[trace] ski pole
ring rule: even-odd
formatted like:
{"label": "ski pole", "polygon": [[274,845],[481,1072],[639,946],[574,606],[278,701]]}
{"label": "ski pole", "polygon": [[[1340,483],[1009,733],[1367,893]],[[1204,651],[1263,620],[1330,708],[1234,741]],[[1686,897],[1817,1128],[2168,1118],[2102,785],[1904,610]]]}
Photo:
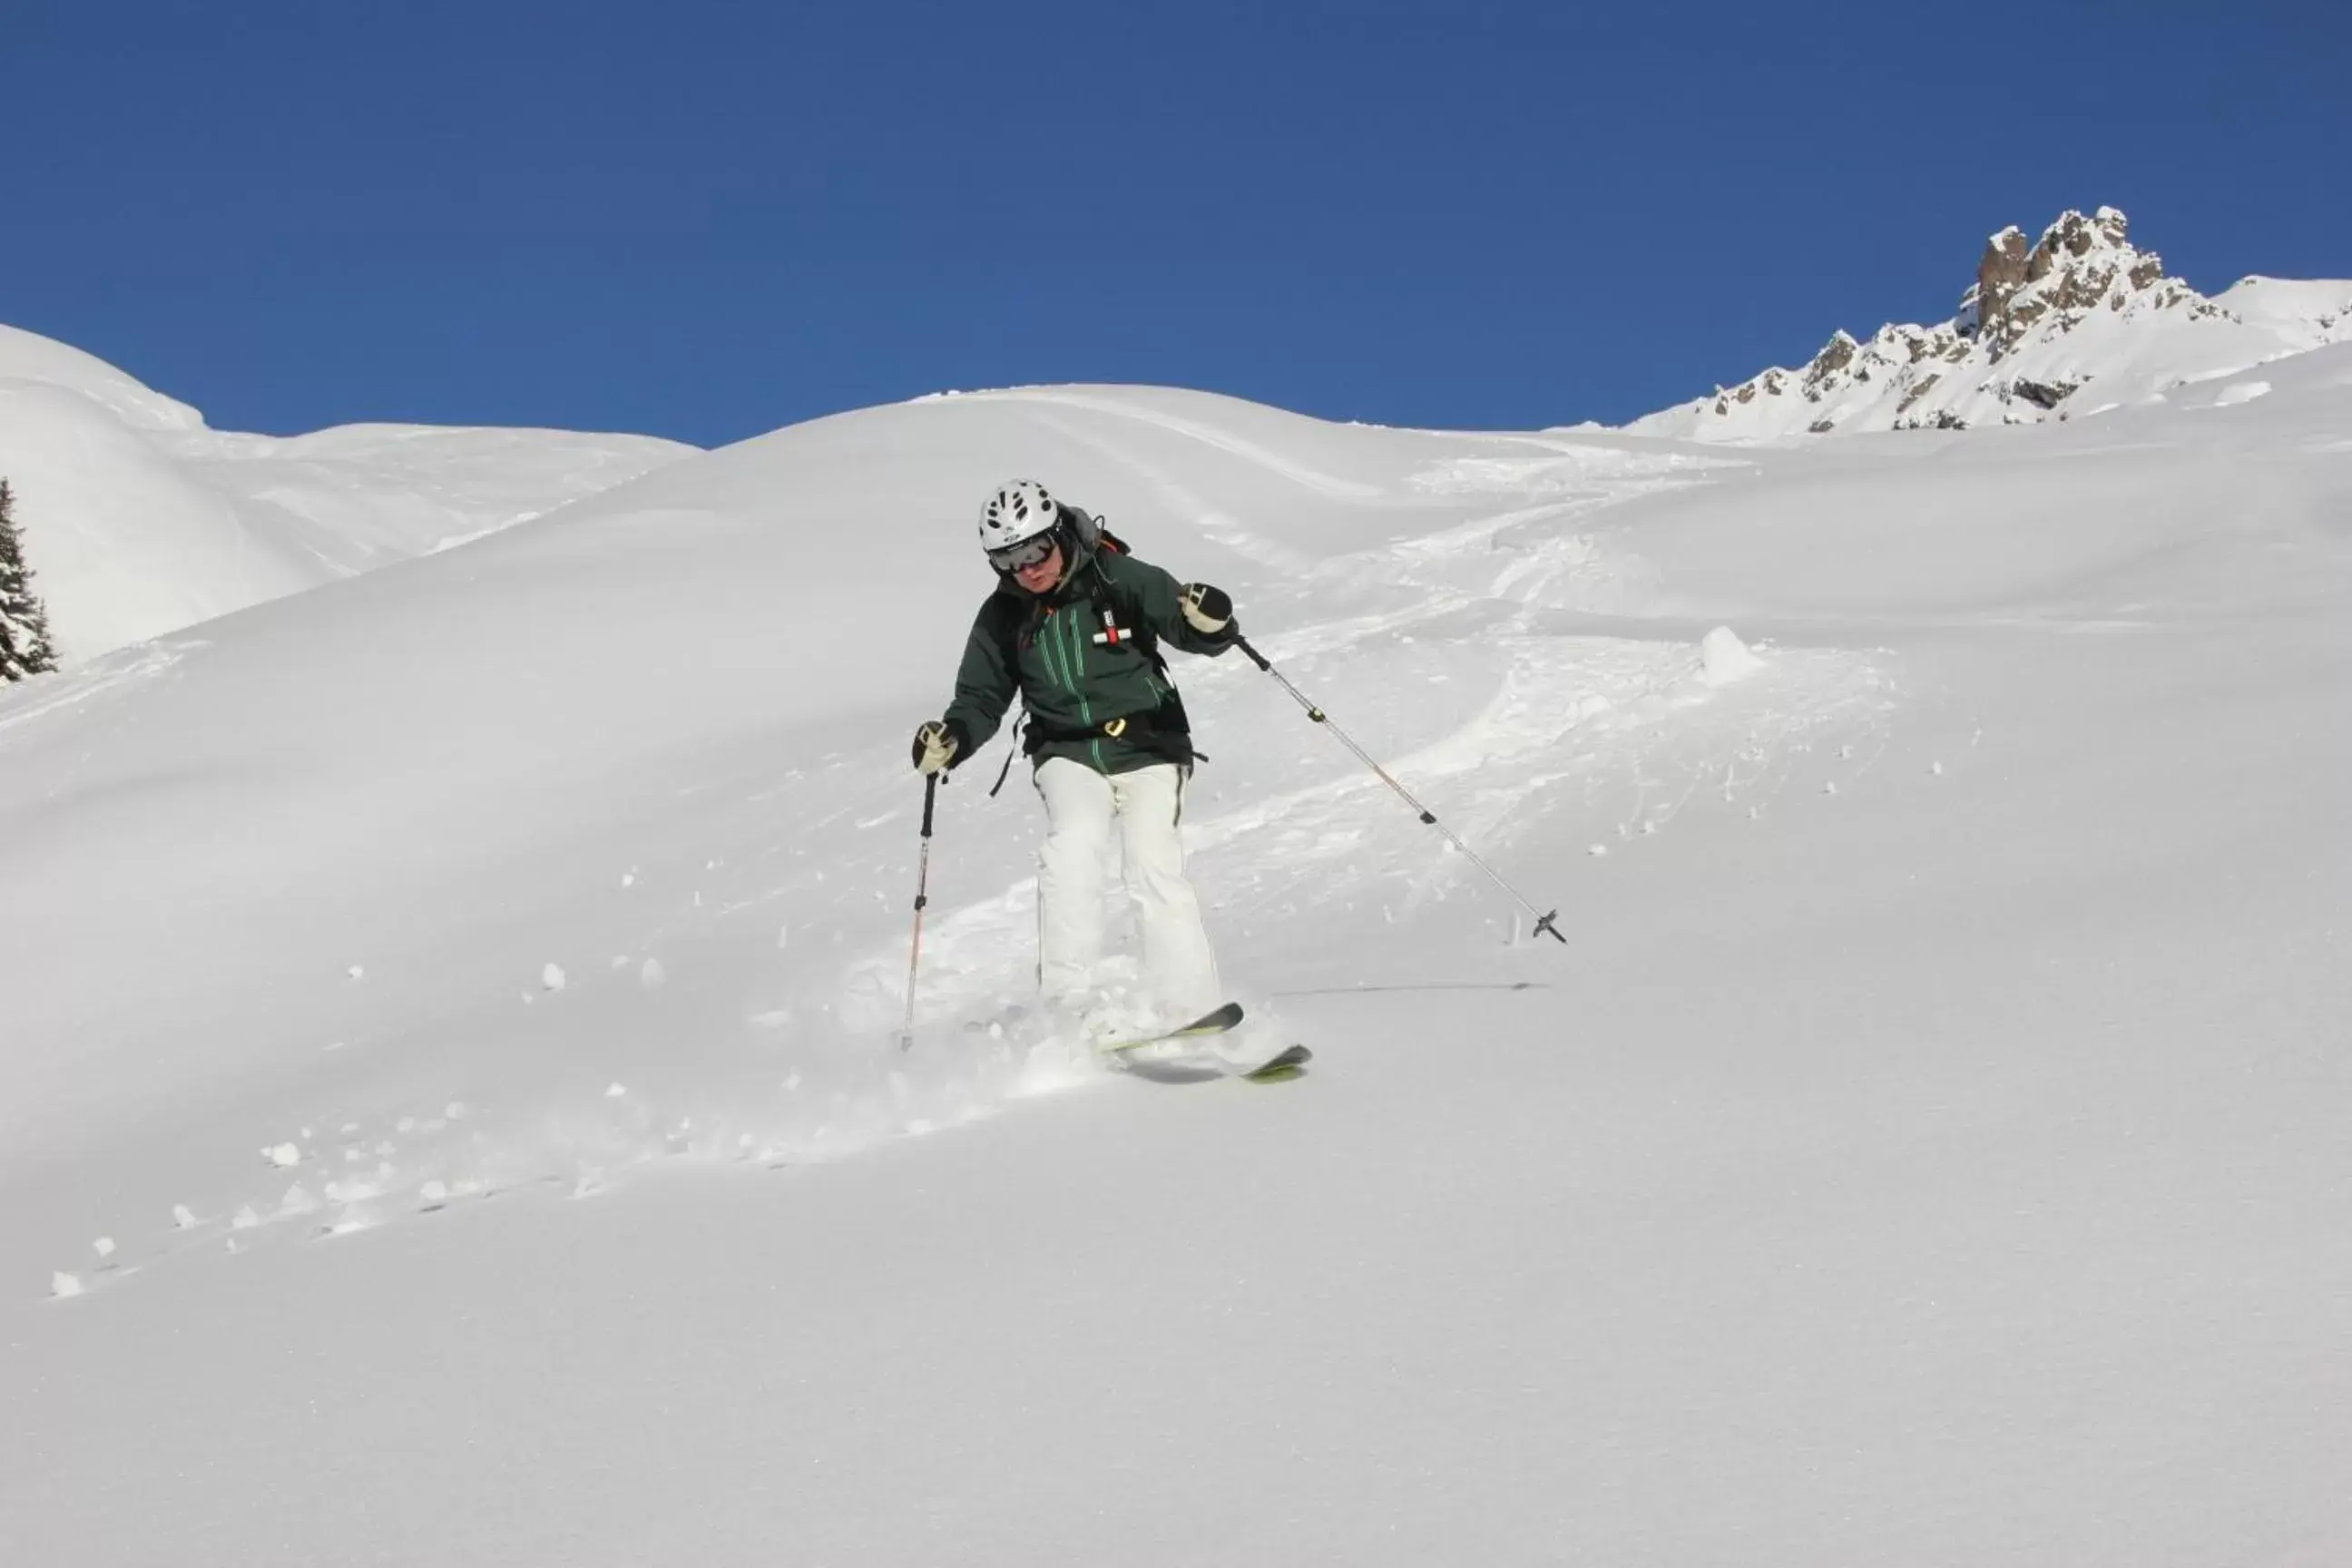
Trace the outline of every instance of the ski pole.
{"label": "ski pole", "polygon": [[1422,822],[1433,827],[1536,921],[1533,932],[1550,934],[1565,945],[1568,939],[1556,927],[1557,909],[1542,913],[1402,785],[1369,754],[1248,642],[1236,632],[1234,642],[1261,670],[1274,678],[1306,711],[1311,721],[1325,727],[1392,791],[1416,811]]}
{"label": "ski pole", "polygon": [[933,814],[937,789],[941,775],[936,772],[927,775],[921,825],[917,893],[915,899],[905,1018],[898,1048],[908,1051],[913,1046],[916,984],[921,942],[923,917],[927,900],[928,865],[933,829]]}

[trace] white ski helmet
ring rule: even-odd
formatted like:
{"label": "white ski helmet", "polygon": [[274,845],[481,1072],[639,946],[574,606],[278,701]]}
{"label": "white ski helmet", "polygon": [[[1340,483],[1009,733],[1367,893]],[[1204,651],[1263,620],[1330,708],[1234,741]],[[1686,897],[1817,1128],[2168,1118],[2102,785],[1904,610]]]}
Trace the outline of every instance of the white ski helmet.
{"label": "white ski helmet", "polygon": [[982,508],[978,531],[983,550],[992,552],[1004,551],[1052,531],[1061,521],[1061,509],[1041,485],[1033,480],[1023,479],[1007,482],[992,493]]}

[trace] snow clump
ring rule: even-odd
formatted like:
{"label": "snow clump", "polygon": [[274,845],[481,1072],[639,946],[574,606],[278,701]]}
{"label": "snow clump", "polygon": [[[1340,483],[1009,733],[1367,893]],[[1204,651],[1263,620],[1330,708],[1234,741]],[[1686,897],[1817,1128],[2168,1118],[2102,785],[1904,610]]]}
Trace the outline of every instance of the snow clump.
{"label": "snow clump", "polygon": [[1729,627],[1718,626],[1706,635],[1701,645],[1701,680],[1711,686],[1721,686],[1743,679],[1762,668],[1762,663]]}

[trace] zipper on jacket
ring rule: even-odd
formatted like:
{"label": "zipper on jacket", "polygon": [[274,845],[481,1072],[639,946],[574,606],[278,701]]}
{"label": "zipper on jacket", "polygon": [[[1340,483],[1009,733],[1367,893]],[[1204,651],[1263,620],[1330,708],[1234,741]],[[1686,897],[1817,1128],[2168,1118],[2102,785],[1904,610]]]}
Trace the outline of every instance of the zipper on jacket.
{"label": "zipper on jacket", "polygon": [[1055,642],[1054,612],[1048,610],[1037,642],[1050,676],[1068,689],[1071,684],[1062,668],[1059,652]]}
{"label": "zipper on jacket", "polygon": [[[1063,615],[1069,606],[1064,605],[1049,610],[1041,639],[1049,672],[1056,677],[1079,705],[1082,724],[1092,729],[1091,705],[1082,690],[1083,648],[1079,642],[1076,623],[1081,617]],[[1088,738],[1088,752],[1097,772],[1108,773],[1098,737]],[[1063,626],[1062,647],[1057,651],[1053,631],[1057,621]]]}

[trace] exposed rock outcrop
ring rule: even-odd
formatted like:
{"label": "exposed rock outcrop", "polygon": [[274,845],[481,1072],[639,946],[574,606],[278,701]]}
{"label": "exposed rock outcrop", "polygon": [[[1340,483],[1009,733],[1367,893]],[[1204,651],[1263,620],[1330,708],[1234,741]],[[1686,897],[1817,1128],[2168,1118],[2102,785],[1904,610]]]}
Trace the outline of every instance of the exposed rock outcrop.
{"label": "exposed rock outcrop", "polygon": [[[1889,323],[1864,341],[1839,330],[1803,367],[1769,369],[1713,396],[1637,421],[1633,427],[1705,438],[1734,438],[2036,421],[2069,412],[2069,401],[2113,365],[2139,356],[2129,345],[2207,324],[2224,338],[2235,328],[2251,346],[2242,363],[2352,333],[2326,313],[2292,329],[2306,341],[2272,348],[2263,340],[2275,326],[2268,317],[2250,333],[2245,321],[2166,272],[2160,255],[2134,246],[2125,213],[2105,205],[2089,214],[2064,211],[2032,242],[2013,225],[1989,237],[1954,317],[1933,326]],[[2189,353],[2189,361],[2229,360],[2233,339]],[[2135,389],[2143,397],[2160,386]]]}

